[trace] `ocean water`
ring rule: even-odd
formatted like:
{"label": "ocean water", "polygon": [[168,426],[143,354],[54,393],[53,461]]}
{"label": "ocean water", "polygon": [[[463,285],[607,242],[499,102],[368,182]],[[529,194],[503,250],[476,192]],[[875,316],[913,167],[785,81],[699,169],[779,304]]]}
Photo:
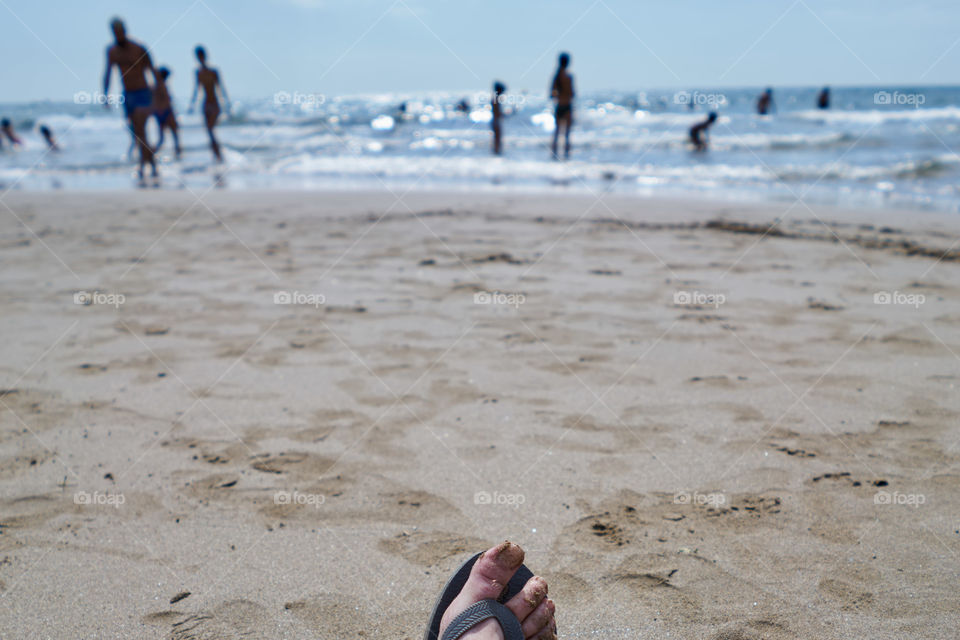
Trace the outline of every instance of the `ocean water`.
{"label": "ocean water", "polygon": [[[496,159],[490,154],[489,93],[441,92],[332,97],[319,94],[281,93],[261,99],[237,101],[218,129],[226,160],[224,166],[213,165],[199,116],[178,111],[185,151],[182,161],[173,160],[169,136],[162,153],[160,188],[204,191],[210,188],[389,188],[401,193],[411,188],[572,191],[599,194],[604,192],[696,196],[728,200],[796,201],[844,206],[960,211],[960,87],[832,88],[832,108],[823,112],[814,106],[819,87],[775,89],[776,114],[762,117],[753,113],[759,89],[700,89],[593,93],[577,98],[571,160],[554,161],[548,150],[554,124],[551,105],[542,94],[505,94],[504,155]],[[119,111],[73,101],[0,105],[0,115],[10,118],[26,142],[22,149],[0,149],[0,189],[127,189],[134,186],[133,163],[128,157],[129,138]],[[687,130],[713,108],[719,112],[708,153],[695,153],[687,143]],[[63,149],[49,154],[36,129],[41,124],[51,126]],[[468,103],[465,111],[456,108],[461,99]]]}

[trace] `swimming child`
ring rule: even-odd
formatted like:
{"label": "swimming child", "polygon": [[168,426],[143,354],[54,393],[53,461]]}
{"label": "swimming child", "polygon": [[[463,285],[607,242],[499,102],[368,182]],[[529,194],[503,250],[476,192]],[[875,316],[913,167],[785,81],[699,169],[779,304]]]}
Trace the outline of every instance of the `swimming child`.
{"label": "swimming child", "polygon": [[50,151],[59,151],[59,147],[56,142],[53,136],[51,129],[47,125],[42,125],[39,127],[39,131],[45,140],[47,144]]}

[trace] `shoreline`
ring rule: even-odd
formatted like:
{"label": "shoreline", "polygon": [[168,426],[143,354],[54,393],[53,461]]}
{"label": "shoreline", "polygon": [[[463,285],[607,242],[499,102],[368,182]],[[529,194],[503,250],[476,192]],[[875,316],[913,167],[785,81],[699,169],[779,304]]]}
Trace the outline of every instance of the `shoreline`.
{"label": "shoreline", "polygon": [[[823,206],[796,201],[784,203],[711,201],[707,199],[618,193],[564,194],[522,190],[500,193],[483,191],[426,189],[410,191],[383,189],[286,189],[179,191],[134,190],[70,191],[10,191],[4,200],[59,204],[63,200],[89,197],[113,202],[128,201],[134,205],[179,203],[191,210],[212,202],[228,208],[252,201],[271,206],[299,207],[316,203],[318,218],[329,218],[333,204],[346,216],[363,215],[377,219],[415,214],[414,207],[455,209],[460,216],[480,208],[509,208],[522,222],[533,216],[551,224],[586,223],[595,225],[618,224],[637,230],[659,231],[702,230],[755,237],[756,242],[774,238],[836,243],[869,251],[891,251],[913,257],[952,262],[960,259],[960,246],[953,240],[960,235],[960,215],[941,211]],[[551,208],[552,215],[542,215],[540,206]],[[485,210],[479,217],[496,217],[492,212]]]}
{"label": "shoreline", "polygon": [[[124,186],[85,188],[65,187],[53,175],[48,179],[57,181],[57,186],[44,188],[20,187],[16,178],[12,184],[0,184],[0,191],[7,193],[42,194],[131,194],[141,192],[177,193],[183,191],[198,193],[229,192],[252,195],[293,193],[310,194],[352,194],[360,196],[385,192],[442,196],[469,194],[479,197],[564,198],[586,199],[607,198],[640,201],[756,208],[787,209],[796,201],[818,210],[831,211],[835,214],[866,213],[901,215],[959,215],[960,211],[954,198],[946,198],[921,205],[910,201],[876,202],[876,194],[845,195],[838,199],[836,195],[818,194],[798,196],[787,192],[775,193],[739,188],[722,187],[718,190],[699,190],[688,187],[634,187],[634,191],[627,190],[601,182],[569,186],[570,192],[564,192],[565,187],[550,185],[463,184],[459,186],[411,184],[408,180],[385,181],[366,178],[355,180],[340,178],[323,179],[290,177],[285,184],[274,186],[230,186],[229,168],[223,178],[228,185],[221,187],[214,186],[214,180],[220,180],[212,168],[207,182],[188,183],[176,177],[178,184],[163,184],[162,163],[160,187],[139,187],[133,177],[122,179]],[[249,183],[249,175],[240,179]]]}
{"label": "shoreline", "polygon": [[[707,214],[734,208],[759,216],[766,214],[770,219],[778,217],[777,213],[795,209],[800,215],[812,215],[803,205],[804,199],[765,200],[710,198],[708,193],[677,193],[655,194],[604,191],[563,193],[556,187],[539,188],[522,186],[506,187],[501,191],[473,188],[469,184],[460,188],[438,187],[418,187],[403,190],[400,185],[384,185],[378,186],[359,186],[355,188],[315,187],[293,188],[282,187],[222,189],[211,186],[204,190],[179,188],[29,189],[13,188],[7,191],[4,199],[14,196],[45,198],[65,198],[86,196],[137,199],[147,197],[195,199],[199,196],[230,199],[277,197],[288,199],[309,196],[328,196],[341,200],[346,197],[373,198],[398,197],[428,200],[461,200],[468,197],[483,202],[507,199],[559,201],[591,204],[599,200],[625,205],[642,204],[666,209],[671,213],[686,215],[686,210]],[[883,224],[930,218],[937,222],[947,222],[960,217],[954,212],[930,209],[903,207],[894,208],[838,205],[806,202],[818,216],[829,222],[831,218],[845,218],[853,216],[852,221],[867,223],[879,217]]]}

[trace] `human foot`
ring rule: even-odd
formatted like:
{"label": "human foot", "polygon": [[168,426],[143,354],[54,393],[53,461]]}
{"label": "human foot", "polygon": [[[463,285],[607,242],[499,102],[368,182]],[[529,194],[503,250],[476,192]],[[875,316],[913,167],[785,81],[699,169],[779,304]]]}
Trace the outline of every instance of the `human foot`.
{"label": "human foot", "polygon": [[[488,599],[497,600],[503,593],[513,575],[523,563],[524,553],[520,547],[509,542],[504,542],[481,555],[471,569],[469,577],[460,592],[449,605],[442,617],[440,627],[440,638],[460,613],[476,603]],[[525,640],[552,640],[556,639],[555,605],[547,596],[547,584],[542,578],[535,576],[527,581],[522,590],[504,604],[520,623]],[[491,618],[479,623],[461,636],[462,640],[504,640],[504,633],[496,619]]]}

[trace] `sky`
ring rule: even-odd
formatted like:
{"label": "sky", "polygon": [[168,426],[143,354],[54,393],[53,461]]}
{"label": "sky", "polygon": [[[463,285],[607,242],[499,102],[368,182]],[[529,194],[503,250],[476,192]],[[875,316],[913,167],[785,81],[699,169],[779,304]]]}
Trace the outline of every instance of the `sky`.
{"label": "sky", "polygon": [[768,86],[960,84],[960,4],[954,0],[665,0],[247,0],[0,0],[1,101],[70,100],[77,91],[99,91],[109,35],[108,21],[114,14],[125,18],[130,36],[149,46],[155,63],[173,69],[172,90],[183,100],[192,90],[193,48],[202,42],[233,97],[264,98],[281,91],[334,95],[441,90],[485,91],[494,79],[505,81],[512,91],[545,91],[559,51],[570,51],[579,91]]}

